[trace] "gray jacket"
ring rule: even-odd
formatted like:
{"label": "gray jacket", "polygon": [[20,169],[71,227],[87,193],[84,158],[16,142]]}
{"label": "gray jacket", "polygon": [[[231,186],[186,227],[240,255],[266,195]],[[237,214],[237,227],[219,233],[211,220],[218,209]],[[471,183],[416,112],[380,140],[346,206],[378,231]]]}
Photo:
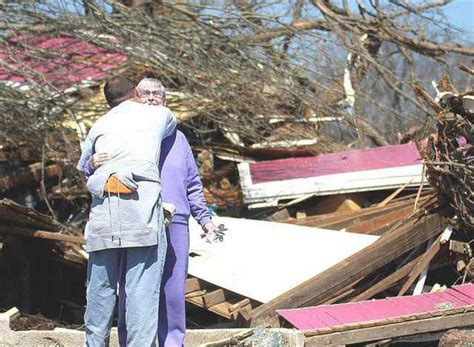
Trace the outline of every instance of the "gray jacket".
{"label": "gray jacket", "polygon": [[[168,108],[160,106],[151,106],[131,101],[126,101],[111,110],[97,121],[91,129],[84,143],[81,158],[77,166],[78,170],[85,171],[88,162],[94,153],[106,152],[111,154],[112,159],[95,171],[87,180],[87,187],[93,196],[89,220],[86,226],[85,233],[87,251],[90,252],[108,248],[135,247],[156,245],[164,233],[163,214],[162,210],[160,176],[157,168],[159,160],[162,140],[173,132],[176,126],[176,119]],[[116,174],[124,184],[135,190],[132,194],[122,195],[104,193],[104,187],[111,174]]]}

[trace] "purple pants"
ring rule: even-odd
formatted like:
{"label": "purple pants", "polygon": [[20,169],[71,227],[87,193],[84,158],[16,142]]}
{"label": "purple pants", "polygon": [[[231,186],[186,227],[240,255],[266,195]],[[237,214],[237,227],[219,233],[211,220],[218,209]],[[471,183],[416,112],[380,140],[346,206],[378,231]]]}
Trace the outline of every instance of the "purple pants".
{"label": "purple pants", "polygon": [[[188,266],[189,244],[189,232],[188,225],[173,223],[166,229],[167,235],[168,245],[160,291],[159,320],[158,325],[159,347],[183,347],[186,327],[185,306],[185,288]],[[125,292],[121,289],[125,287],[125,279],[121,274],[119,281],[118,333],[120,346],[126,346],[125,309]]]}

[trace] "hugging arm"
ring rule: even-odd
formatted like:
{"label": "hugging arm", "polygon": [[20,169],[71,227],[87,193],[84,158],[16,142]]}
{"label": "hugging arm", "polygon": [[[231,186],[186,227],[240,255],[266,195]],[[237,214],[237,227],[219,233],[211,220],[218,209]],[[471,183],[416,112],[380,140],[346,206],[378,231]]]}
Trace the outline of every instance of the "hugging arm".
{"label": "hugging arm", "polygon": [[217,226],[215,224],[212,220],[205,201],[202,184],[197,166],[194,159],[190,146],[187,143],[187,156],[186,160],[188,168],[187,187],[187,193],[188,201],[190,206],[191,214],[201,226],[204,232],[201,237],[205,238],[207,242],[218,241],[222,241],[225,229],[223,225]]}
{"label": "hugging arm", "polygon": [[92,173],[89,173],[90,169],[89,165],[93,155],[94,155],[94,144],[92,138],[92,128],[91,130],[88,134],[83,144],[81,156],[79,161],[76,167],[80,171],[84,172],[86,176],[90,175]]}

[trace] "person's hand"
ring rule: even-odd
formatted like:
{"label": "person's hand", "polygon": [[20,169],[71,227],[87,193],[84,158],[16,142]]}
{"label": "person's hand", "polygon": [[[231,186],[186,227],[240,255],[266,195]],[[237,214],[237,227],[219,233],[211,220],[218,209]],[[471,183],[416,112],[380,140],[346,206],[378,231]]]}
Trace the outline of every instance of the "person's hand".
{"label": "person's hand", "polygon": [[91,165],[93,169],[96,169],[106,163],[107,161],[111,159],[111,155],[110,154],[105,152],[100,152],[102,153],[97,153],[92,156]]}
{"label": "person's hand", "polygon": [[211,221],[210,221],[203,226],[203,234],[201,234],[201,238],[203,238],[207,243],[218,242],[222,242],[224,237],[225,233],[227,230],[223,224],[221,224],[217,226]]}

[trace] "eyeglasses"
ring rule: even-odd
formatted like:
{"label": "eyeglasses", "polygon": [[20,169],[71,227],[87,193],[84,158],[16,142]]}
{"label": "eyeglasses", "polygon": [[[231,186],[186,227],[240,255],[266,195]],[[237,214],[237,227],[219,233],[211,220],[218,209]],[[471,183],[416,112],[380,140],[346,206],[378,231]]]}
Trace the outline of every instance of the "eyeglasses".
{"label": "eyeglasses", "polygon": [[139,94],[146,97],[152,95],[157,98],[164,99],[165,99],[165,94],[162,92],[164,91],[156,90],[151,91],[149,90],[141,90],[143,91],[139,91]]}

